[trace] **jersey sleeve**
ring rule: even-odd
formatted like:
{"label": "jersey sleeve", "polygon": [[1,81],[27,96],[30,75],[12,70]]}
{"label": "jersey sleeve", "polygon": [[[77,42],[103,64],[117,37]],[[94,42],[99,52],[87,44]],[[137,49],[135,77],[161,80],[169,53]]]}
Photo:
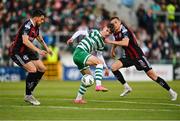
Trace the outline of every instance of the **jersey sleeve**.
{"label": "jersey sleeve", "polygon": [[80,30],[76,32],[72,35],[71,39],[73,39],[73,40],[77,38],[78,36],[83,35],[88,36],[88,31],[86,30]]}
{"label": "jersey sleeve", "polygon": [[121,29],[122,37],[123,38],[129,37],[128,36],[128,30],[124,27],[126,26],[122,26],[122,31]]}
{"label": "jersey sleeve", "polygon": [[30,31],[30,26],[31,25],[27,24],[24,26],[24,29],[22,35],[28,35]]}

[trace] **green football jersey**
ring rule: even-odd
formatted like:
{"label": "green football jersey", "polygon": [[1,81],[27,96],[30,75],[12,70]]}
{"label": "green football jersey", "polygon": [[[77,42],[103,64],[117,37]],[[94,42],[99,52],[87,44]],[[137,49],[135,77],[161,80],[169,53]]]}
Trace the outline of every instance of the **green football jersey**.
{"label": "green football jersey", "polygon": [[82,49],[89,53],[93,52],[99,50],[97,51],[102,51],[104,48],[105,44],[103,40],[103,38],[99,31],[95,29],[91,30],[91,31],[88,36],[87,36],[83,39],[81,41],[78,45],[77,47]]}

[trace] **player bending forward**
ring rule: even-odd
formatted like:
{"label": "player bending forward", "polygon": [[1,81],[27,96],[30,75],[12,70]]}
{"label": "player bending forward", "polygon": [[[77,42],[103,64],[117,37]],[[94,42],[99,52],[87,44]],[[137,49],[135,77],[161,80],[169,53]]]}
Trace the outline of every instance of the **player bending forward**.
{"label": "player bending forward", "polygon": [[111,23],[114,25],[115,29],[114,35],[115,41],[111,41],[107,39],[105,41],[106,43],[113,44],[113,46],[111,50],[111,56],[114,57],[115,55],[115,48],[118,46],[122,46],[125,51],[125,57],[122,57],[112,64],[112,71],[116,78],[123,84],[125,89],[123,93],[119,96],[124,96],[128,94],[128,93],[132,91],[132,89],[124,79],[123,76],[119,70],[120,68],[133,66],[133,65],[135,66],[137,70],[144,70],[145,72],[151,79],[159,84],[168,91],[169,91],[171,98],[172,101],[175,101],[177,98],[177,93],[171,89],[167,83],[160,77],[156,74],[149,63],[144,55],[144,54],[140,47],[138,46],[136,38],[133,32],[124,24],[121,21],[118,17],[115,17],[111,18]]}
{"label": "player bending forward", "polygon": [[[46,45],[42,37],[39,33],[39,27],[45,20],[45,14],[43,11],[39,10],[34,10],[31,18],[23,23],[19,29],[17,34],[9,49],[9,53],[11,58],[16,64],[25,69],[28,73],[27,77],[26,78],[26,88],[24,100],[34,105],[40,105],[40,103],[32,94],[33,91],[39,82],[39,81],[43,75],[46,69],[46,68],[40,59],[38,58],[37,53],[43,56],[45,56],[47,53],[52,54],[52,52]],[[33,43],[32,43],[34,39],[36,39],[43,45],[46,50],[42,50],[33,45]]]}

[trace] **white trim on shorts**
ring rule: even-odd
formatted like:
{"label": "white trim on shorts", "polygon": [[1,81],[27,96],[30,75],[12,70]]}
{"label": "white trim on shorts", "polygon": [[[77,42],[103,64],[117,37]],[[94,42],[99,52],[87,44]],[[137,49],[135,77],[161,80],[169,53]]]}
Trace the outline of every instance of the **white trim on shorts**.
{"label": "white trim on shorts", "polygon": [[87,60],[91,55],[90,53],[88,56],[87,55],[83,62],[84,66],[85,65]]}
{"label": "white trim on shorts", "polygon": [[21,59],[21,57],[19,55],[15,54],[15,56],[22,66],[23,65],[26,63]]}

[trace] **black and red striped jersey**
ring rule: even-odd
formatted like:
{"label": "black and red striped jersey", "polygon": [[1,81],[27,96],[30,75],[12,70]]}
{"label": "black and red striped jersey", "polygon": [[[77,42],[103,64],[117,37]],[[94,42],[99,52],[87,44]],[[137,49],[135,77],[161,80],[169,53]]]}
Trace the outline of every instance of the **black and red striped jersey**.
{"label": "black and red striped jersey", "polygon": [[144,56],[144,54],[140,47],[138,46],[137,41],[137,40],[134,34],[126,25],[122,24],[121,24],[120,28],[121,26],[121,28],[119,32],[113,34],[113,35],[115,39],[115,41],[121,41],[123,38],[128,37],[129,39],[129,43],[127,47],[125,46],[121,47],[125,50],[125,56],[132,59],[137,59],[143,56]]}
{"label": "black and red striped jersey", "polygon": [[29,37],[29,41],[33,42],[35,38],[39,35],[39,28],[38,26],[34,26],[33,22],[30,18],[29,20],[25,21],[21,26],[18,31],[15,37],[15,38],[11,44],[10,48],[9,49],[9,53],[10,55],[17,54],[22,54],[26,53],[33,52],[32,50],[25,45],[23,44],[22,35],[28,35]]}

